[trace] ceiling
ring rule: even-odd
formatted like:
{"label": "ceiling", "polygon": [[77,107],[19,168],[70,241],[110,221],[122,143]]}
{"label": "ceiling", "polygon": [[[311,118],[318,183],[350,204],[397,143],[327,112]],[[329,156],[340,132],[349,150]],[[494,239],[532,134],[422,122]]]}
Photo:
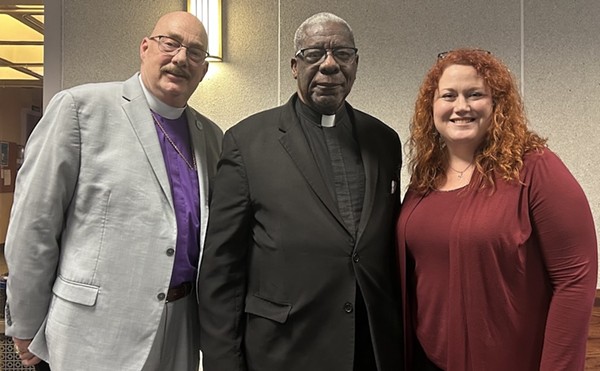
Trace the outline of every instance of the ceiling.
{"label": "ceiling", "polygon": [[11,0],[9,5],[6,0],[0,0],[0,87],[42,87],[43,79],[44,16],[44,10],[43,1]]}

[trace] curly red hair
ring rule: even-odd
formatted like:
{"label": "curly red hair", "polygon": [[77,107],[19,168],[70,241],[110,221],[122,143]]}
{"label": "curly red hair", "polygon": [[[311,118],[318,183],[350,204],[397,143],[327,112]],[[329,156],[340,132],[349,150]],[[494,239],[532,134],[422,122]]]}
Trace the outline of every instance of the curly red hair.
{"label": "curly red hair", "polygon": [[519,172],[523,165],[523,156],[529,151],[539,151],[546,147],[546,140],[528,129],[522,98],[519,93],[516,82],[511,72],[500,60],[487,51],[465,48],[442,53],[435,64],[428,72],[420,88],[410,126],[410,137],[408,143],[409,170],[411,173],[410,188],[423,194],[435,189],[446,178],[447,152],[434,125],[433,114],[433,103],[439,80],[447,67],[451,65],[463,65],[472,66],[483,79],[491,91],[494,106],[490,128],[474,159],[476,170],[481,176],[481,187],[494,186],[494,177],[497,175],[508,181],[519,181]]}

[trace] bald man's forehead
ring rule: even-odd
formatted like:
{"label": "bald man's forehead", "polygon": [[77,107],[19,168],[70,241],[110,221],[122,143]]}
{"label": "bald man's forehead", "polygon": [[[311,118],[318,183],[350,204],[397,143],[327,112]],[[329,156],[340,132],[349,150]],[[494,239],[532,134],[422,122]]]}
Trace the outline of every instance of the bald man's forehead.
{"label": "bald man's forehead", "polygon": [[162,35],[171,37],[187,45],[204,48],[207,46],[208,38],[205,30],[201,22],[194,16],[188,13],[180,12],[182,13],[174,13],[163,17],[157,23],[152,33],[153,36]]}
{"label": "bald man's forehead", "polygon": [[170,37],[189,47],[196,47],[201,49],[206,50],[207,45],[207,41],[198,35],[196,35],[192,40],[186,40],[185,36],[179,33],[175,32],[166,32],[161,34],[161,35]]}

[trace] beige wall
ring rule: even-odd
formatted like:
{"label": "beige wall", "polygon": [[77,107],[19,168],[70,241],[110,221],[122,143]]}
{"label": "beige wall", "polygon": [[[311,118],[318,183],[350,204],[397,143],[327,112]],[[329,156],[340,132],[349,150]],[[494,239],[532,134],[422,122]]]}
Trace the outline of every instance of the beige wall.
{"label": "beige wall", "polygon": [[[358,78],[349,100],[353,105],[382,119],[399,132],[404,141],[407,137],[407,128],[418,86],[438,52],[462,46],[480,47],[491,51],[507,63],[521,83],[531,124],[541,135],[549,137],[551,146],[563,159],[586,191],[597,221],[600,214],[600,182],[594,182],[600,172],[600,163],[595,156],[600,144],[600,134],[596,128],[600,120],[600,22],[600,0],[517,0],[497,2],[486,0],[458,0],[447,2],[436,0],[389,0],[361,2],[351,0],[307,1],[279,0],[223,0],[225,62],[211,64],[210,71],[190,103],[226,129],[249,114],[286,102],[295,87],[288,62],[293,54],[292,37],[297,26],[307,17],[319,11],[331,11],[346,19],[354,29],[360,56]],[[125,79],[137,70],[139,64],[137,48],[142,37],[149,32],[158,15],[169,10],[184,9],[186,1],[165,0],[149,2],[144,0],[108,0],[102,1],[48,0],[60,9],[63,51],[50,50],[55,61],[62,58],[62,75],[45,76],[49,87],[67,87],[86,82]]]}

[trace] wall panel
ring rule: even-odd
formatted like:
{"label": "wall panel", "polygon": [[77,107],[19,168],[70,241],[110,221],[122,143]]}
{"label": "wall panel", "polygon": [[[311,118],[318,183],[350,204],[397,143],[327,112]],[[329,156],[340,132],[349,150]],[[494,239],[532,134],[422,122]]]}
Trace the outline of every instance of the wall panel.
{"label": "wall panel", "polygon": [[600,22],[600,2],[595,0],[574,0],[570,2],[535,0],[527,0],[525,4],[525,27],[524,52],[525,98],[531,124],[543,135],[549,138],[549,145],[563,160],[580,183],[588,196],[595,217],[597,234],[600,229],[600,164],[598,152],[600,148],[600,70]]}

